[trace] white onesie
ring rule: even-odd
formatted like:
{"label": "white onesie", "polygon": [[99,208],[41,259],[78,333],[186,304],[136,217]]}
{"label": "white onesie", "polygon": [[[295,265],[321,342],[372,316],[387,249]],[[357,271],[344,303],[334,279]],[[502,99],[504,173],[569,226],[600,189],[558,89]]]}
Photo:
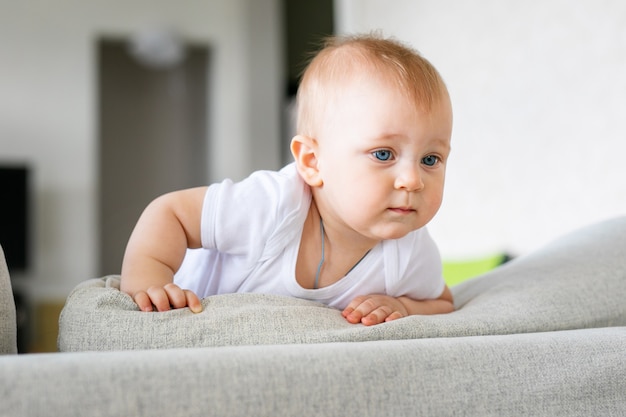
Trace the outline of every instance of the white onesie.
{"label": "white onesie", "polygon": [[344,277],[332,285],[315,290],[302,288],[296,280],[295,271],[302,230],[311,202],[310,189],[298,174],[294,163],[278,171],[258,171],[237,184],[227,180],[209,187],[203,204],[201,224],[202,249],[189,250],[174,282],[183,288],[192,290],[200,297],[228,293],[264,293],[289,296],[317,301],[343,310],[355,296],[379,293],[397,297],[405,295],[417,300],[438,298],[444,290],[441,261],[438,249],[425,228],[418,229],[399,239],[383,241],[376,246]]}

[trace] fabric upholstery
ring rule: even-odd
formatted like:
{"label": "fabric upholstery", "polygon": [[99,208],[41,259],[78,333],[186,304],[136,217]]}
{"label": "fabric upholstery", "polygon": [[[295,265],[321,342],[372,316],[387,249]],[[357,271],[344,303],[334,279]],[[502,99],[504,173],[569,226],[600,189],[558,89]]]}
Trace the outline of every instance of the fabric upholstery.
{"label": "fabric upholstery", "polygon": [[17,353],[16,325],[16,312],[11,283],[9,274],[6,262],[2,248],[0,246],[0,354],[13,354]]}
{"label": "fabric upholstery", "polygon": [[549,416],[553,417],[624,416],[626,411],[626,328],[606,328],[529,334],[346,343],[277,345],[131,351],[68,353],[0,358],[0,416],[40,416],[45,415],[82,416],[272,416],[466,416],[489,417]]}
{"label": "fabric upholstery", "polygon": [[626,218],[619,218],[576,231],[527,256],[521,257],[489,273],[452,288],[457,309],[454,313],[434,316],[414,316],[377,326],[369,327],[348,324],[337,310],[309,301],[259,294],[232,294],[209,297],[203,300],[204,312],[194,315],[187,309],[158,313],[140,313],[129,296],[119,291],[119,278],[114,276],[91,280],[79,285],[68,298],[60,320],[59,350],[64,351],[141,349],[268,344],[345,342],[380,340],[515,334],[626,325]]}

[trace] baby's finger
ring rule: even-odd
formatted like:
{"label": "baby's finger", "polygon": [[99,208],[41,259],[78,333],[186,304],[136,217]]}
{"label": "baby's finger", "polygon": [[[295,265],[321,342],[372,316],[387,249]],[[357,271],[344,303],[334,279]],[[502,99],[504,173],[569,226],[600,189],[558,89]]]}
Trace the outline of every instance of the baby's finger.
{"label": "baby's finger", "polygon": [[134,301],[138,306],[141,311],[148,312],[152,312],[153,310],[153,305],[147,293],[143,291],[140,291],[135,294],[133,298]]}
{"label": "baby's finger", "polygon": [[189,290],[184,290],[184,293],[186,297],[186,301],[188,306],[193,313],[198,313],[202,312],[203,308],[200,300],[197,295],[193,292]]}
{"label": "baby's finger", "polygon": [[361,295],[356,297],[350,302],[346,308],[346,310],[348,309],[353,310],[355,309],[367,299],[367,296],[365,296]]}
{"label": "baby's finger", "polygon": [[404,316],[401,312],[397,311],[395,311],[389,315],[385,320],[385,322],[387,322],[395,320],[401,318],[405,317]]}
{"label": "baby's finger", "polygon": [[364,315],[357,310],[350,310],[343,313],[345,319],[350,323],[355,324],[360,323],[363,316]]}
{"label": "baby's finger", "polygon": [[152,303],[156,308],[159,312],[171,310],[170,301],[168,295],[163,287],[151,287],[146,291]]}
{"label": "baby's finger", "polygon": [[[357,308],[365,299],[367,297],[361,296],[357,296],[359,297],[354,298],[342,312],[343,317],[347,319]],[[356,323],[360,322],[360,316],[356,321]]]}
{"label": "baby's finger", "polygon": [[[379,303],[374,299],[370,297],[365,296],[361,296],[355,298],[351,304],[358,304],[344,316],[349,322],[355,324],[361,322],[363,322],[363,318],[374,312],[374,311],[380,307]],[[350,307],[346,308],[350,310]]]}
{"label": "baby's finger", "polygon": [[367,326],[379,324],[385,321],[387,317],[389,317],[393,312],[391,308],[384,305],[377,308],[370,313],[363,317],[361,320],[362,323]]}
{"label": "baby's finger", "polygon": [[169,300],[169,304],[172,308],[177,309],[182,308],[187,306],[187,300],[186,296],[184,292],[180,287],[172,283],[164,285],[163,289],[167,295]]}

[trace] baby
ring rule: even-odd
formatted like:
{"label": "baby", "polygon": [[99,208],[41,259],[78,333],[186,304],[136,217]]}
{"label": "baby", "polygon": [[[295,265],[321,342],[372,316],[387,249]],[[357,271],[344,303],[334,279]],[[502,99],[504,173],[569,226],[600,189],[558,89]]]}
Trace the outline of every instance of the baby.
{"label": "baby", "polygon": [[210,186],[179,191],[161,196],[149,204],[137,223],[126,249],[122,269],[121,290],[131,295],[142,311],[189,307],[194,312],[203,311],[199,297],[223,293],[250,292],[284,295],[318,301],[339,309],[348,322],[373,325],[415,314],[439,314],[454,311],[452,294],[443,281],[440,254],[425,227],[441,206],[452,128],[452,109],[447,89],[436,69],[416,52],[394,40],[368,35],[329,39],[305,70],[297,95],[298,110],[297,133],[290,144],[294,162],[279,171],[259,171],[240,182],[225,181]]}

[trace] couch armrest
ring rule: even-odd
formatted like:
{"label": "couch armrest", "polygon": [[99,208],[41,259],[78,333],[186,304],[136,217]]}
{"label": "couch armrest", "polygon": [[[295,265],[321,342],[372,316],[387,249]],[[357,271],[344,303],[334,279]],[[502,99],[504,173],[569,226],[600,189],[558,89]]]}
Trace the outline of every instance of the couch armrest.
{"label": "couch armrest", "polygon": [[437,417],[454,415],[511,417],[524,416],[623,416],[626,409],[626,328],[608,328],[493,336],[378,341],[370,342],[231,347],[17,355],[0,358],[0,416],[23,417],[47,415],[80,416],[236,416],[399,416],[408,415]]}

